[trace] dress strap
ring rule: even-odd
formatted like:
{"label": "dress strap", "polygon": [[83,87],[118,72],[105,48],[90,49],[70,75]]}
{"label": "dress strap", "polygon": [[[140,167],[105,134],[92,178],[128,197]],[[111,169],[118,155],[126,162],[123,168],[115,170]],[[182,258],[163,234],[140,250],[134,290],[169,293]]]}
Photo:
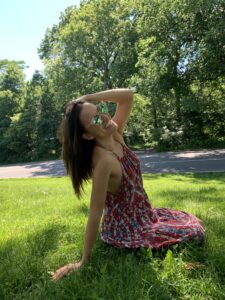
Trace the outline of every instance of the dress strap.
{"label": "dress strap", "polygon": [[[103,146],[98,144],[97,146],[98,146],[108,151],[109,151],[114,154],[114,155],[120,162],[121,159],[115,152],[111,150],[106,148],[106,147]],[[121,144],[122,148],[125,146],[121,143],[121,142],[116,139],[113,139],[116,141]],[[124,156],[124,151],[123,154]]]}
{"label": "dress strap", "polygon": [[119,162],[124,155],[125,155],[124,150],[125,152],[124,147],[125,145],[118,140],[114,138],[115,141],[119,143],[122,147],[122,157],[120,158],[117,154],[112,151],[114,154],[119,160]]}
{"label": "dress strap", "polygon": [[118,144],[119,142],[121,146],[124,147],[126,145],[124,144],[120,141],[114,138],[114,140],[118,142]]}
{"label": "dress strap", "polygon": [[108,152],[109,150],[120,162],[120,157],[113,151],[105,148]]}

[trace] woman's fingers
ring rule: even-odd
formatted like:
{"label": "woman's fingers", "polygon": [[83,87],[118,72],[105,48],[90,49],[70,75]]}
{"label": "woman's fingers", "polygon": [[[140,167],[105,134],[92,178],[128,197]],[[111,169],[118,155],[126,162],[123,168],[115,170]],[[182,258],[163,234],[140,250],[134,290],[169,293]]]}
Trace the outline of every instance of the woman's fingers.
{"label": "woman's fingers", "polygon": [[58,269],[52,276],[53,281],[56,281],[62,278],[63,277],[68,275],[70,271],[71,272],[72,270],[70,264],[68,265],[66,265]]}
{"label": "woman's fingers", "polygon": [[206,265],[198,262],[190,262],[185,264],[185,268],[189,270],[197,269],[201,268],[200,269],[206,268]]}
{"label": "woman's fingers", "polygon": [[68,276],[75,270],[79,269],[81,267],[82,263],[80,262],[78,263],[71,264],[73,263],[71,263],[64,266],[58,269],[55,273],[50,271],[51,272],[47,272],[52,276],[52,278],[53,281],[57,281],[66,276]]}

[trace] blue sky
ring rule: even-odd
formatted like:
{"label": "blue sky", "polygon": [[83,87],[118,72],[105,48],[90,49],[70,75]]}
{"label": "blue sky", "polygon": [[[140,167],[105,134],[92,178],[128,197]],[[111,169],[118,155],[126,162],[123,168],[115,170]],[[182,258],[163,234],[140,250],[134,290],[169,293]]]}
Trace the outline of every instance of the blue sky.
{"label": "blue sky", "polygon": [[64,11],[67,6],[74,5],[79,6],[80,0],[0,0],[0,59],[17,60],[24,60],[29,67],[25,71],[27,79],[30,79],[35,69],[39,70],[43,69],[43,65],[38,56],[37,50],[45,34],[46,29],[54,24],[58,24],[60,15],[60,12]]}

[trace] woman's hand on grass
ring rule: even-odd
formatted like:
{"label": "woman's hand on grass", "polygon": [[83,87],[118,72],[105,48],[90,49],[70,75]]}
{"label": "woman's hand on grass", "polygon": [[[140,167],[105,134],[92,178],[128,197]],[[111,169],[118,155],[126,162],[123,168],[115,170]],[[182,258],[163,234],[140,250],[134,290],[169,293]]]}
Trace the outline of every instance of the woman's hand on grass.
{"label": "woman's hand on grass", "polygon": [[50,272],[50,273],[52,276],[52,280],[56,282],[57,281],[61,279],[66,276],[69,276],[72,272],[81,268],[83,264],[83,261],[79,261],[81,262],[74,263],[70,263],[56,270],[54,274],[54,272]]}
{"label": "woman's hand on grass", "polygon": [[188,270],[198,269],[202,269],[206,268],[206,265],[199,262],[189,262],[185,264],[185,268]]}

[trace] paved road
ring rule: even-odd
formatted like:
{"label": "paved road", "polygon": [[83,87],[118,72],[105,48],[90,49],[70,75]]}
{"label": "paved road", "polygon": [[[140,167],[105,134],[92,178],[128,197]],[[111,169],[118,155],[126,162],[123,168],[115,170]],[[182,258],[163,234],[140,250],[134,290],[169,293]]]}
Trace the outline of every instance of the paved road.
{"label": "paved road", "polygon": [[[221,149],[219,150],[184,151],[169,152],[159,153],[143,151],[136,152],[141,162],[141,168],[143,173],[175,173],[179,172],[183,173],[188,172],[225,172],[225,149]],[[62,160],[56,160],[54,161],[49,161],[33,163],[20,164],[4,166],[0,167],[0,178],[15,178],[38,177],[51,177],[64,176],[65,172]]]}

